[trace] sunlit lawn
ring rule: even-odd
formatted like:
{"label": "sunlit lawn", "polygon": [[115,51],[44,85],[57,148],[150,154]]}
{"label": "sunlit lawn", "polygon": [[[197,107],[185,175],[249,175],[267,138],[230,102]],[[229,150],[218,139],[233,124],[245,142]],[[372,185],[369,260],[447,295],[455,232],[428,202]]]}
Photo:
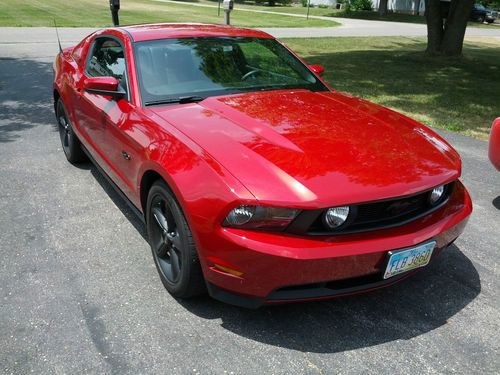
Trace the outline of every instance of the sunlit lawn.
{"label": "sunlit lawn", "polygon": [[[54,18],[59,26],[94,27],[110,25],[111,19],[108,0],[78,0],[74,1],[56,0],[0,0],[0,26],[54,26]],[[194,7],[184,3],[175,4],[155,2],[148,0],[126,0],[121,2],[120,18],[121,24],[127,24],[151,22],[194,22],[223,23],[223,11],[219,17],[215,8]],[[232,13],[232,23],[237,26],[252,27],[328,27],[339,25],[332,21],[299,18],[290,16],[236,12]]]}
{"label": "sunlit lawn", "polygon": [[422,52],[425,48],[425,38],[394,38],[378,37],[364,38],[347,38],[286,39],[285,43],[295,50],[310,63],[325,65],[325,79],[335,88],[400,111],[428,125],[455,131],[482,139],[486,138],[493,119],[500,116],[500,41],[494,39],[470,40],[466,42],[463,59],[436,59],[425,57]]}

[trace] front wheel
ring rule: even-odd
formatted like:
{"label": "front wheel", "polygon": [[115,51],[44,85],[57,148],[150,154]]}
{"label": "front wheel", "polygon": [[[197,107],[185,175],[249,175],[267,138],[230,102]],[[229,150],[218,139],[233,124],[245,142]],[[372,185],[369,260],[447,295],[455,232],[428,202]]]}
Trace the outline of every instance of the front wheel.
{"label": "front wheel", "polygon": [[165,182],[159,180],[153,184],[148,195],[146,217],[147,232],[155,263],[161,280],[165,287],[174,297],[187,298],[201,294],[204,290],[205,286],[201,268],[195,245],[189,227],[180,207]]}
{"label": "front wheel", "polygon": [[61,142],[63,150],[67,159],[70,163],[75,164],[85,161],[86,157],[81,147],[81,144],[73,130],[72,126],[68,118],[66,110],[63,103],[61,99],[58,99],[56,107],[56,116],[58,124],[58,128]]}

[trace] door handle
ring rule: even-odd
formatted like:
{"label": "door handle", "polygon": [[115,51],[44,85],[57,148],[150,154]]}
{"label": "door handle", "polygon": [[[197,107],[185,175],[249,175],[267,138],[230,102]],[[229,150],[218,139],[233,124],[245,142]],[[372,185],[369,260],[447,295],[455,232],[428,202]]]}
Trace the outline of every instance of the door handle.
{"label": "door handle", "polygon": [[131,157],[126,151],[122,151],[122,157],[126,160],[130,160],[131,158]]}

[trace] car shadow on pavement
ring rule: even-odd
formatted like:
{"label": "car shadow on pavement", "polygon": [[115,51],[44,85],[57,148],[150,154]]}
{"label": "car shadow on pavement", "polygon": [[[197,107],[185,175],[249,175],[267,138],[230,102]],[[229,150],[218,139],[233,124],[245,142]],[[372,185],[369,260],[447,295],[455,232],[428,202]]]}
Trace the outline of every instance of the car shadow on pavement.
{"label": "car shadow on pavement", "polygon": [[238,335],[267,344],[305,352],[332,353],[372,346],[396,340],[405,340],[413,338],[440,327],[477,297],[481,290],[480,278],[473,264],[456,246],[452,245],[445,251],[426,269],[398,285],[367,294],[340,298],[328,301],[299,303],[266,307],[256,310],[248,310],[220,303],[207,297],[195,300],[179,301],[187,310],[204,319],[220,319],[222,327]]}

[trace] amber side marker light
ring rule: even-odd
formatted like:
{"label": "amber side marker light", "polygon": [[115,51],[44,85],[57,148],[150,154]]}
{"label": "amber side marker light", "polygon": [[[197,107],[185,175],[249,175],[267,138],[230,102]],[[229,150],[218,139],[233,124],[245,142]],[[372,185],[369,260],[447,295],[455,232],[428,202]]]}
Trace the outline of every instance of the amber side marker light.
{"label": "amber side marker light", "polygon": [[221,271],[235,276],[240,276],[244,274],[241,272],[230,268],[219,264],[214,264],[214,268],[215,268]]}

